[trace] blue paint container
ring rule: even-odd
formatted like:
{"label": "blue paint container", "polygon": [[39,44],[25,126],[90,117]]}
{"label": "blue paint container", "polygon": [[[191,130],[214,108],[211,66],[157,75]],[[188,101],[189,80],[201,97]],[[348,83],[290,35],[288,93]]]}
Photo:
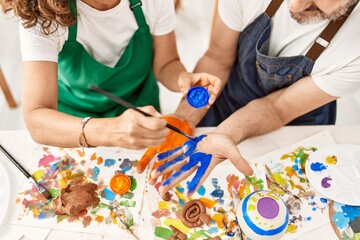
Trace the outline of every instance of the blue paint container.
{"label": "blue paint container", "polygon": [[190,88],[186,97],[188,102],[192,107],[196,108],[200,108],[205,107],[208,103],[210,96],[210,95],[207,90],[207,89],[201,86],[197,86]]}

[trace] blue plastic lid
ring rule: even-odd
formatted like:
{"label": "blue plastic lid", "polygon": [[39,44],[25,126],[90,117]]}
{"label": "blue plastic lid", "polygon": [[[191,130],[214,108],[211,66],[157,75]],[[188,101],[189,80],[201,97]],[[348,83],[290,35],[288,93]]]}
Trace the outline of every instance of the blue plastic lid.
{"label": "blue plastic lid", "polygon": [[206,88],[205,88],[201,86],[196,86],[191,88],[190,88],[186,97],[188,102],[192,107],[196,108],[200,108],[205,107],[208,103],[210,96]]}

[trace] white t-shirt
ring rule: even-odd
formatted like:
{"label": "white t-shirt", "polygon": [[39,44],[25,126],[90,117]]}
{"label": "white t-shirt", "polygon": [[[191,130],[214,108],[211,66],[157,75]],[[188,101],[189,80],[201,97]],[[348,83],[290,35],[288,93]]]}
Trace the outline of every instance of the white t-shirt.
{"label": "white t-shirt", "polygon": [[[83,45],[90,55],[103,64],[113,68],[120,58],[134,33],[138,28],[134,13],[129,8],[129,0],[123,0],[114,8],[104,11],[97,10],[91,7],[80,0],[77,0],[78,18],[77,37],[77,41]],[[57,62],[59,53],[68,37],[68,28],[60,27],[55,33],[48,35],[42,34],[40,28],[25,29],[20,24],[20,39],[23,61],[50,61]],[[175,29],[176,23],[176,18],[173,1],[169,0],[142,0],[142,8],[148,25],[149,25],[151,34],[156,36],[168,34]]]}
{"label": "white t-shirt", "polygon": [[[345,96],[360,90],[360,45],[358,44],[360,37],[360,28],[356,26],[360,23],[360,4],[358,4],[352,13],[332,40],[330,44],[315,62],[311,75],[315,83],[325,92],[333,96],[340,97]],[[328,20],[312,24],[300,24],[290,17],[288,6],[288,1],[284,1],[274,16],[271,20],[272,28],[270,38],[269,56],[288,56],[305,55],[317,37],[329,22]],[[231,29],[241,32],[260,14],[264,12],[269,4],[271,0],[219,0],[219,15],[225,24]]]}

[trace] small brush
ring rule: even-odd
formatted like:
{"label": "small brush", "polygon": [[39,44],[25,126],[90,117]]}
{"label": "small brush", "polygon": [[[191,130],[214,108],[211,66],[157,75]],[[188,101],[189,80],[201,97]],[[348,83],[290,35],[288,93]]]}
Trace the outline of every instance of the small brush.
{"label": "small brush", "polygon": [[33,178],[30,173],[21,166],[6,150],[0,145],[0,149],[7,158],[23,173],[30,181],[41,194],[47,199],[51,199],[52,197],[51,195],[45,187],[44,187]]}
{"label": "small brush", "polygon": [[[121,105],[126,108],[132,109],[146,116],[153,117],[155,117],[154,116],[150,114],[143,111],[132,104],[126,101],[125,100],[115,96],[110,93],[95,86],[92,85],[91,84],[90,89],[99,93],[105,96],[115,102]],[[191,136],[183,131],[168,123],[167,122],[166,127],[192,140],[196,140],[196,138]]]}

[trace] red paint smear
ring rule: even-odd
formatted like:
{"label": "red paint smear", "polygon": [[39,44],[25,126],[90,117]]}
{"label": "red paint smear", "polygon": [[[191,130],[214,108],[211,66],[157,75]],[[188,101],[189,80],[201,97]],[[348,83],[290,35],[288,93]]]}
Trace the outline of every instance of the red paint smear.
{"label": "red paint smear", "polygon": [[44,157],[40,159],[38,166],[39,167],[48,165],[49,163],[54,161],[55,159],[56,158],[52,155],[45,155]]}
{"label": "red paint smear", "polygon": [[156,190],[158,191],[160,186],[161,186],[161,182],[157,182],[155,185]]}
{"label": "red paint smear", "polygon": [[158,219],[160,219],[162,217],[169,217],[171,215],[171,211],[166,209],[162,210],[156,210],[156,211],[152,213],[152,217],[153,216]]}

